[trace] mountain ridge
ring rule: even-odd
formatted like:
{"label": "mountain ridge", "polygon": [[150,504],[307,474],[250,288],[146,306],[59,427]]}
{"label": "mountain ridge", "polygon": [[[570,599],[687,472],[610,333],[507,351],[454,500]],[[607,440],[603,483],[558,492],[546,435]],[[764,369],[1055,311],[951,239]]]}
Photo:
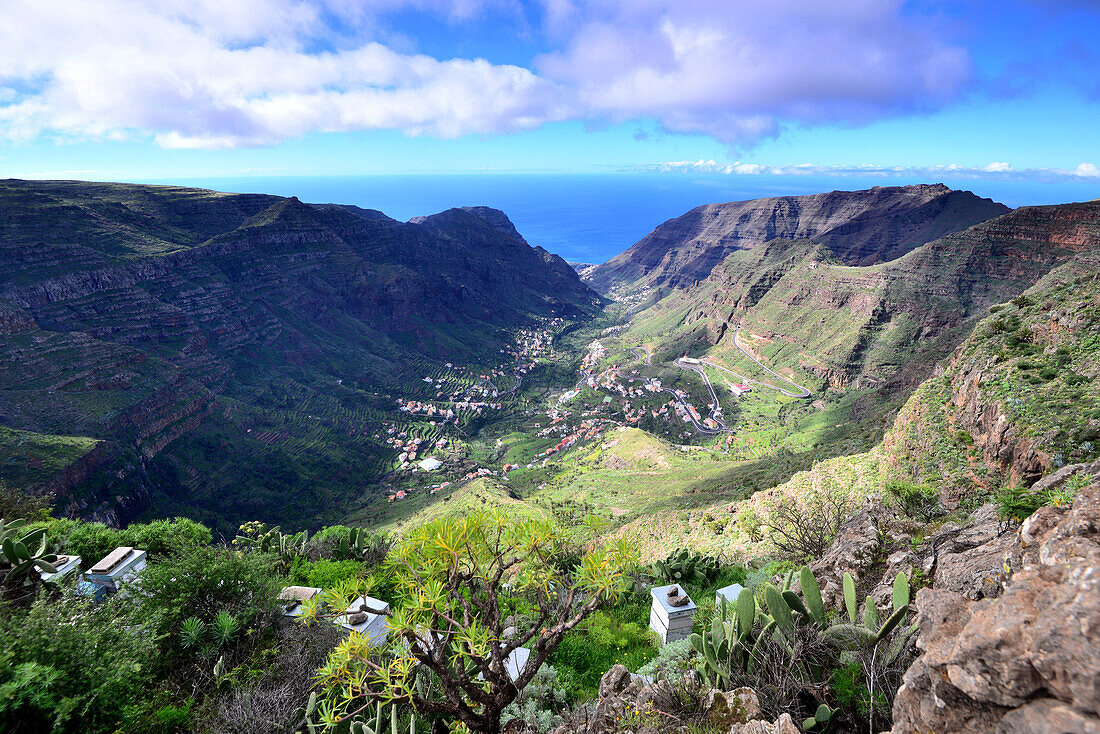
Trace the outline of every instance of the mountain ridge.
{"label": "mountain ridge", "polygon": [[719,262],[736,250],[750,249],[773,239],[812,239],[827,246],[847,265],[867,265],[892,260],[921,245],[1008,211],[1007,207],[965,191],[954,191],[940,183],[897,187],[879,187],[858,191],[838,191],[802,196],[789,196],[703,205],[660,225],[628,250],[585,274],[586,280],[601,290],[638,283],[650,288],[683,288],[705,278]]}
{"label": "mountain ridge", "polygon": [[[404,398],[435,397],[420,377],[448,362],[481,363],[507,345],[510,333],[555,319],[584,320],[601,302],[565,262],[504,233],[469,212],[437,215],[420,224],[401,223],[374,211],[330,205],[310,206],[294,198],[228,194],[171,187],[8,181],[0,183],[0,322],[5,332],[0,351],[0,423],[34,437],[81,435],[100,442],[87,459],[48,484],[70,513],[124,522],[140,513],[155,491],[223,517],[237,503],[269,503],[273,519],[294,502],[317,511],[336,495],[379,475],[392,452],[379,437],[380,419],[395,408],[384,394],[396,391]],[[311,432],[331,446],[308,464],[298,455]],[[252,427],[259,435],[278,434],[287,448],[247,438]],[[289,421],[310,425],[299,437],[281,425]],[[232,444],[240,456],[226,456],[212,447]],[[280,482],[270,481],[271,467],[283,464]],[[237,474],[240,490],[222,480]]]}

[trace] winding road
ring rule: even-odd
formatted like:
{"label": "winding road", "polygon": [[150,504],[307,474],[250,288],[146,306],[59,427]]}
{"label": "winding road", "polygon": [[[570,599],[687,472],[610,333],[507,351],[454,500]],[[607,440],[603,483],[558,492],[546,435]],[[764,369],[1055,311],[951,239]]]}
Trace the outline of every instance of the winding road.
{"label": "winding road", "polygon": [[645,354],[644,359],[644,364],[648,366],[652,364],[652,354],[648,347],[641,346],[639,347],[635,347],[630,349],[631,354],[637,358],[642,359],[644,358],[637,353],[643,350]]}
{"label": "winding road", "polygon": [[795,388],[799,392],[793,392],[780,387],[749,378],[714,362],[704,359],[700,362],[733,375],[745,383],[773,389],[789,397],[804,398],[811,396],[810,390],[777,373],[762,363],[752,354],[739,344],[738,339],[739,327],[735,327],[733,342],[738,350],[771,376]]}

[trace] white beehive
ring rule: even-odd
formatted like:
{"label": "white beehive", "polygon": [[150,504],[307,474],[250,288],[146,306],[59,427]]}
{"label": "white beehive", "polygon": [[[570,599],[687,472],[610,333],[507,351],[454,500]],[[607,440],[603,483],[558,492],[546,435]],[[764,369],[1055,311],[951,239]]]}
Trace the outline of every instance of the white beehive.
{"label": "white beehive", "polygon": [[686,604],[679,606],[674,606],[669,603],[668,591],[674,587],[678,588],[682,596],[687,593],[680,585],[667,585],[651,588],[652,602],[650,620],[650,627],[656,632],[664,644],[688,638],[691,634],[694,615],[697,609],[696,604],[689,598]]}
{"label": "white beehive", "polygon": [[119,547],[113,551],[89,569],[85,576],[87,580],[106,589],[110,594],[118,591],[122,584],[129,582],[136,578],[147,565],[147,555],[145,551],[128,547]]}
{"label": "white beehive", "polygon": [[322,589],[314,587],[294,586],[283,587],[280,593],[278,599],[283,605],[283,612],[284,616],[293,617],[298,617],[302,615],[301,603],[307,601],[322,593]]}
{"label": "white beehive", "polygon": [[730,607],[734,606],[740,593],[743,589],[743,585],[735,583],[717,590],[715,600],[715,606],[720,610],[723,598]]}
{"label": "white beehive", "polygon": [[82,560],[80,556],[70,555],[59,555],[56,561],[52,564],[56,569],[56,573],[51,573],[43,570],[39,570],[39,575],[42,581],[47,582],[53,582],[60,581],[69,574],[79,569]]}
{"label": "white beehive", "polygon": [[373,645],[381,645],[385,643],[389,634],[389,628],[385,614],[389,609],[389,604],[380,600],[364,596],[360,596],[349,606],[346,614],[337,617],[332,621],[348,631],[356,631],[366,636]]}

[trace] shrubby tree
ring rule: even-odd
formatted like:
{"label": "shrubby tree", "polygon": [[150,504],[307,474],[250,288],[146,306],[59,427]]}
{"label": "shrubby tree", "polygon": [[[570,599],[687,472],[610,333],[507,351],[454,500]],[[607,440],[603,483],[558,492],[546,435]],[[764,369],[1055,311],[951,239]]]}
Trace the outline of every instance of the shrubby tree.
{"label": "shrubby tree", "polygon": [[[332,726],[379,703],[408,704],[418,715],[437,721],[455,722],[465,730],[495,734],[500,731],[502,712],[530,682],[567,633],[601,605],[618,597],[626,588],[637,557],[630,544],[621,539],[604,543],[588,542],[574,570],[563,562],[573,545],[568,533],[555,523],[538,519],[510,519],[502,513],[485,511],[458,518],[443,518],[423,525],[399,541],[386,561],[386,569],[393,577],[401,599],[390,614],[391,642],[384,648],[373,647],[365,637],[354,632],[336,648],[318,675],[328,695],[317,709],[323,722]],[[530,656],[513,682],[506,667],[509,657],[521,646],[530,650]],[[309,622],[322,614],[321,602],[303,604],[303,620]],[[531,613],[510,618],[506,611],[514,601],[522,601]],[[336,604],[331,595],[324,602]]]}
{"label": "shrubby tree", "polygon": [[859,510],[859,497],[845,489],[828,488],[807,492],[793,499],[785,496],[774,498],[759,520],[761,533],[775,548],[782,559],[798,562],[809,562],[821,557],[835,538],[842,525]]}
{"label": "shrubby tree", "polygon": [[97,604],[69,592],[56,599],[39,598],[27,611],[7,606],[0,610],[0,721],[4,731],[20,733],[87,731],[117,731],[131,716],[131,707],[146,695],[145,691],[154,679],[154,662],[156,658],[156,637],[141,626],[143,619],[124,599]]}
{"label": "shrubby tree", "polygon": [[[195,655],[216,652],[225,655],[228,665],[241,645],[258,643],[277,617],[276,601],[280,585],[271,572],[271,559],[258,554],[243,554],[222,546],[199,546],[185,551],[161,563],[151,565],[142,572],[140,583],[131,593],[138,600],[144,617],[161,639],[161,648],[167,655],[166,662],[190,659]],[[210,674],[204,666],[202,678]]]}

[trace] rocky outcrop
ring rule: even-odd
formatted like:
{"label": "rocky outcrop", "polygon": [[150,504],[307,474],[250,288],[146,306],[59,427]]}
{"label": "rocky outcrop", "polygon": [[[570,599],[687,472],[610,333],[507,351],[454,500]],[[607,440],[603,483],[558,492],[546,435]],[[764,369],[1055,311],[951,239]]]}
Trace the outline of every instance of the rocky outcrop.
{"label": "rocky outcrop", "polygon": [[1100,476],[1093,473],[1090,485],[1080,490],[1072,508],[1043,507],[1028,519],[1005,545],[994,538],[970,551],[988,557],[998,554],[1005,573],[1003,593],[976,601],[971,596],[940,586],[940,572],[934,588],[921,590],[917,596],[920,656],[909,669],[894,701],[894,734],[913,732],[1100,732]]}
{"label": "rocky outcrop", "polygon": [[[1029,485],[1069,464],[1093,460],[1100,445],[1100,412],[1096,411],[1100,381],[1100,352],[1094,347],[1100,333],[1100,208],[1091,203],[1018,211],[989,225],[991,236],[998,236],[1005,219],[1017,220],[1017,237],[1011,248],[1014,259],[1034,247],[1037,254],[1057,250],[1067,241],[1074,248],[1061,251],[1066,259],[1018,297],[993,307],[992,311],[902,409],[882,445],[892,470],[917,482],[936,481],[947,506],[953,508],[977,487]],[[926,438],[930,435],[942,437],[935,452]]]}
{"label": "rocky outcrop", "polygon": [[684,287],[707,277],[718,263],[735,251],[752,248],[776,238],[791,240],[807,238],[828,246],[846,265],[869,265],[894,259],[921,245],[1009,211],[1007,207],[967,192],[957,192],[939,184],[898,187],[876,187],[865,191],[839,192],[704,205],[661,225],[635,245],[588,274],[589,282],[602,289],[642,279],[651,287]]}
{"label": "rocky outcrop", "polygon": [[[742,688],[726,692],[702,687],[697,678],[689,673],[681,682],[650,681],[630,673],[624,665],[616,664],[601,677],[597,702],[590,708],[581,707],[564,723],[554,730],[554,734],[656,734],[660,731],[691,732],[693,727],[704,726],[707,731],[720,731],[732,734],[789,734],[790,716],[784,715],[776,725],[760,720],[761,711],[758,697],[752,689]],[[695,698],[699,706],[687,705],[688,712],[678,717],[677,710],[686,698]],[[626,721],[639,722],[631,727]]]}

